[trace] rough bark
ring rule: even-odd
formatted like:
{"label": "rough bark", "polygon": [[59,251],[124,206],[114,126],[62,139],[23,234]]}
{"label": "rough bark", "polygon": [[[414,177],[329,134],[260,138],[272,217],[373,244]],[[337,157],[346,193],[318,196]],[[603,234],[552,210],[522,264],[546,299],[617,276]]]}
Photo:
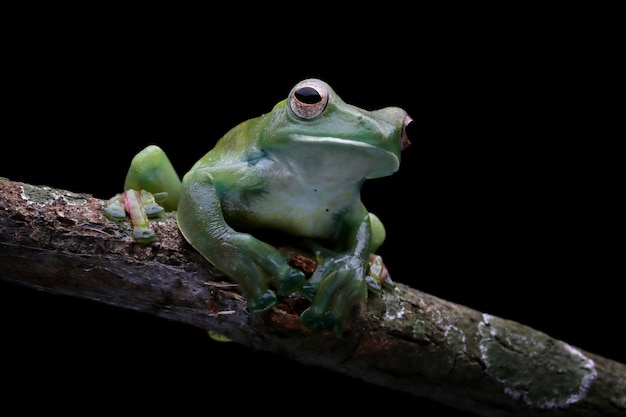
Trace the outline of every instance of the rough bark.
{"label": "rough bark", "polygon": [[[620,416],[626,414],[626,365],[584,351],[517,322],[489,315],[446,301],[399,283],[395,291],[373,294],[350,315],[345,333],[341,335],[311,332],[298,323],[298,315],[307,305],[297,298],[285,298],[267,314],[255,315],[249,313],[236,285],[217,271],[186,243],[179,233],[173,214],[154,223],[160,239],[153,245],[135,244],[129,236],[129,224],[112,222],[101,213],[103,201],[88,195],[5,180],[0,182],[0,279],[53,293],[69,295],[151,314],[216,332],[252,349],[273,352],[306,364],[316,365],[379,385],[427,398],[484,416]],[[291,252],[292,260],[306,270],[313,262],[302,254]]]}

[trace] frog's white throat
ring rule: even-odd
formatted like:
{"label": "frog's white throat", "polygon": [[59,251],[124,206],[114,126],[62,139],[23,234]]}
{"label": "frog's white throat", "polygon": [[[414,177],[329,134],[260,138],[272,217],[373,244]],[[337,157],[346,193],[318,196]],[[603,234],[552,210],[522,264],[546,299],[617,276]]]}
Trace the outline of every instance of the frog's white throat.
{"label": "frog's white throat", "polygon": [[398,169],[400,162],[398,157],[392,152],[364,142],[334,137],[325,137],[301,135],[292,135],[288,143],[281,144],[280,150],[275,154],[282,162],[310,178],[319,177],[332,177],[334,181],[340,180],[351,181],[359,181],[363,179],[383,177],[390,175]]}

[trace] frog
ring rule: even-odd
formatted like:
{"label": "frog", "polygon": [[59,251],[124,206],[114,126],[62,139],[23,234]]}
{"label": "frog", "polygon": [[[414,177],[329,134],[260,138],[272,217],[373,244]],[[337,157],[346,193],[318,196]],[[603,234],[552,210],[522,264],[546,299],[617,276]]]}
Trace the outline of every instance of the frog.
{"label": "frog", "polygon": [[[390,176],[400,168],[401,152],[411,145],[406,129],[413,120],[402,107],[386,107],[369,111],[344,102],[328,83],[318,78],[307,78],[294,85],[285,98],[274,105],[271,111],[242,122],[229,130],[180,178],[164,151],[156,144],[148,145],[133,158],[124,183],[124,191],[107,201],[104,212],[115,221],[129,216],[133,222],[134,240],[144,243],[154,242],[155,234],[150,227],[150,220],[166,211],[174,211],[181,234],[191,246],[219,270],[238,284],[250,312],[260,314],[275,307],[280,297],[298,296],[308,303],[298,317],[305,328],[342,334],[349,311],[372,293],[396,286],[377,251],[386,239],[386,229],[379,217],[368,211],[361,199],[362,186],[366,180]],[[286,238],[296,247],[307,248],[316,258],[316,269],[308,275],[292,264],[275,242],[278,236]]]}

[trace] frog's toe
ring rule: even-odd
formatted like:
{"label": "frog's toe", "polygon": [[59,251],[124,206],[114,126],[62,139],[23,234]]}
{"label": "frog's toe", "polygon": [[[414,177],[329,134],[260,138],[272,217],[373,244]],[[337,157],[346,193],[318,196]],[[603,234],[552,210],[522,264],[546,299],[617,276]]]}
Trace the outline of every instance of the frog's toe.
{"label": "frog's toe", "polygon": [[151,204],[144,206],[144,208],[148,217],[151,218],[158,217],[164,212],[164,208],[161,206],[157,204]]}
{"label": "frog's toe", "polygon": [[126,212],[121,199],[121,194],[118,194],[112,198],[108,200],[103,208],[103,211],[106,216],[112,220],[116,221],[120,221],[126,219]]}
{"label": "frog's toe", "polygon": [[367,275],[365,279],[369,291],[373,292],[378,293],[382,291],[382,287],[380,281],[370,275]]}
{"label": "frog's toe", "polygon": [[323,327],[328,330],[332,331],[333,333],[340,334],[343,332],[343,318],[336,317],[336,316],[329,312],[326,312],[323,317]]}
{"label": "frog's toe", "polygon": [[382,283],[384,288],[389,289],[394,289],[396,285],[389,275],[386,275],[388,276],[384,279]]}
{"label": "frog's toe", "polygon": [[313,330],[321,330],[324,326],[323,315],[318,312],[310,307],[301,313],[300,318],[300,322],[306,327]]}
{"label": "frog's toe", "polygon": [[133,230],[133,237],[136,242],[143,243],[150,243],[156,240],[156,233],[149,227],[135,227]]}
{"label": "frog's toe", "polygon": [[380,292],[383,288],[390,289],[394,289],[395,284],[391,278],[387,269],[382,259],[379,255],[371,254],[369,260],[369,267],[366,279],[368,290],[374,292]]}
{"label": "frog's toe", "polygon": [[300,294],[307,299],[307,300],[312,301],[317,293],[319,285],[308,282],[303,285],[300,290]]}
{"label": "frog's toe", "polygon": [[289,274],[278,282],[277,289],[280,294],[284,295],[288,295],[300,289],[304,283],[305,277],[303,272],[293,268],[291,268]]}
{"label": "frog's toe", "polygon": [[273,291],[267,290],[264,294],[259,297],[252,299],[248,299],[248,308],[251,312],[256,313],[260,313],[268,310],[272,308],[277,302],[277,298]]}
{"label": "frog's toe", "polygon": [[343,333],[343,320],[335,316],[329,312],[321,313],[310,307],[301,314],[300,319],[301,323],[308,328],[314,330],[329,330],[337,334]]}

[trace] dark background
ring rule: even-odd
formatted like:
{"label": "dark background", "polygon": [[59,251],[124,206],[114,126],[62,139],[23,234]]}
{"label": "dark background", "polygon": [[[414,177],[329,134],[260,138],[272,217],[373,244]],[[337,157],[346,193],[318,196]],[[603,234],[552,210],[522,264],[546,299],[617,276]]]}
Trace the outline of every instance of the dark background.
{"label": "dark background", "polygon": [[[391,105],[403,107],[415,119],[410,138],[413,145],[404,152],[400,170],[390,177],[365,183],[363,202],[385,222],[388,238],[380,251],[394,279],[430,294],[490,314],[521,322],[580,348],[625,363],[622,334],[623,266],[617,266],[617,213],[614,193],[605,190],[610,163],[602,163],[603,144],[589,133],[594,102],[582,98],[589,87],[560,42],[539,42],[515,35],[503,38],[467,25],[463,30],[399,36],[382,49],[367,38],[351,38],[332,54],[319,39],[303,39],[301,44],[287,49],[277,34],[270,47],[263,47],[262,39],[233,47],[208,37],[202,46],[189,46],[184,39],[139,37],[114,41],[107,36],[86,39],[62,30],[36,33],[5,60],[4,127],[0,174],[13,180],[87,193],[105,199],[120,191],[131,157],[150,142],[161,145],[182,174],[233,125],[271,110],[300,79],[313,76],[325,79],[346,102],[371,110]],[[359,413],[375,401],[436,413],[453,409],[272,355],[210,340],[202,330],[69,297],[55,296],[0,282],[0,320],[6,381],[36,397],[54,392],[60,408],[79,396],[98,406],[129,397],[133,406],[195,403],[235,410],[252,405],[268,413],[288,405],[319,413],[339,401]],[[138,393],[148,388],[149,398]]]}

